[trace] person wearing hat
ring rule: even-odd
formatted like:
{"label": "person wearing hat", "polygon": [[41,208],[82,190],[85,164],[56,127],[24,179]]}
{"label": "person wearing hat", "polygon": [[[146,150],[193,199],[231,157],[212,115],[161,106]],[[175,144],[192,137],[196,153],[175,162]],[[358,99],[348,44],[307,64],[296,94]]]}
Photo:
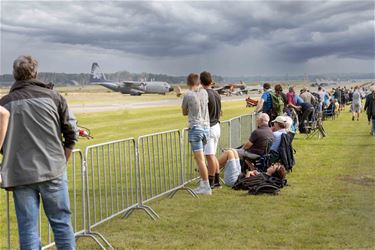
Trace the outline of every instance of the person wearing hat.
{"label": "person wearing hat", "polygon": [[270,149],[271,161],[271,163],[276,161],[279,157],[279,155],[278,150],[280,145],[281,139],[282,134],[286,134],[287,132],[286,128],[287,126],[287,119],[284,117],[286,116],[277,116],[271,123],[272,127],[271,127],[274,137],[274,139]]}

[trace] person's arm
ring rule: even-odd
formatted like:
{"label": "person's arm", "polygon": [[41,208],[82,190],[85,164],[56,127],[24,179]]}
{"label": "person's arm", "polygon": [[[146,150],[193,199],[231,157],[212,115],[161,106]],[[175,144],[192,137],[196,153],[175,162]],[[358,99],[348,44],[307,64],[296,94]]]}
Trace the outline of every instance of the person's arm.
{"label": "person's arm", "polygon": [[72,153],[72,149],[68,148],[64,148],[64,152],[66,160],[67,161],[68,161]]}
{"label": "person's arm", "polygon": [[264,101],[262,97],[258,102],[257,105],[256,110],[255,108],[254,113],[257,113],[261,111],[263,107],[264,103]]}
{"label": "person's arm", "polygon": [[60,115],[61,131],[63,136],[64,142],[63,140],[64,152],[66,159],[66,161],[68,161],[76,142],[77,142],[79,134],[79,130],[78,130],[76,118],[74,116],[69,110],[65,99],[61,96],[60,95],[59,114]]}
{"label": "person's arm", "polygon": [[182,107],[182,114],[185,116],[189,115],[188,114],[188,107],[187,100],[187,96],[185,95],[183,99],[181,107]]}
{"label": "person's arm", "polygon": [[2,148],[5,138],[8,126],[10,113],[9,112],[9,111],[4,108],[0,106],[0,149]]}
{"label": "person's arm", "polygon": [[248,141],[243,145],[243,149],[247,150],[251,148],[253,144],[251,141]]}

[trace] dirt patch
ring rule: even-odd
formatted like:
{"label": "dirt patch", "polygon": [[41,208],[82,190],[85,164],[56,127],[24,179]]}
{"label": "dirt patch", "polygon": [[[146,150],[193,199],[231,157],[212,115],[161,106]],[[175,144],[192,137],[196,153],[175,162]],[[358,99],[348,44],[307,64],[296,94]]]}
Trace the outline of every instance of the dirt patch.
{"label": "dirt patch", "polygon": [[375,176],[369,175],[365,175],[363,176],[343,176],[339,177],[340,180],[348,182],[355,184],[366,186],[374,186],[375,184]]}

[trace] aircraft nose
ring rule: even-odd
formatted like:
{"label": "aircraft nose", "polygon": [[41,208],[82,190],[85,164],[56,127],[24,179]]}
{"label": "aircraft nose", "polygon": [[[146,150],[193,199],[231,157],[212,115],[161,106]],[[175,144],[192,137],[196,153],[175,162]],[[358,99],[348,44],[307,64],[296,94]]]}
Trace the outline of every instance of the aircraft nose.
{"label": "aircraft nose", "polygon": [[175,90],[173,89],[175,88],[171,87],[169,88],[169,92],[171,92]]}

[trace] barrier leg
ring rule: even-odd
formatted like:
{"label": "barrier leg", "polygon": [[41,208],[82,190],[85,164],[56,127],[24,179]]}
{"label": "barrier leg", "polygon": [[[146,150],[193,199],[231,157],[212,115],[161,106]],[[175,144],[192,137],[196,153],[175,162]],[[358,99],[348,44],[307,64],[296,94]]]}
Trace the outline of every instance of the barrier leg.
{"label": "barrier leg", "polygon": [[194,197],[197,198],[199,198],[195,192],[190,188],[184,186],[182,187],[181,187],[177,189],[172,191],[168,196],[169,198],[173,198],[176,193],[181,190],[185,190]]}
{"label": "barrier leg", "polygon": [[134,207],[125,212],[122,218],[127,218],[135,211],[133,210],[139,209],[144,211],[149,215],[151,219],[155,220],[160,218],[159,215],[150,207],[142,204]]}

